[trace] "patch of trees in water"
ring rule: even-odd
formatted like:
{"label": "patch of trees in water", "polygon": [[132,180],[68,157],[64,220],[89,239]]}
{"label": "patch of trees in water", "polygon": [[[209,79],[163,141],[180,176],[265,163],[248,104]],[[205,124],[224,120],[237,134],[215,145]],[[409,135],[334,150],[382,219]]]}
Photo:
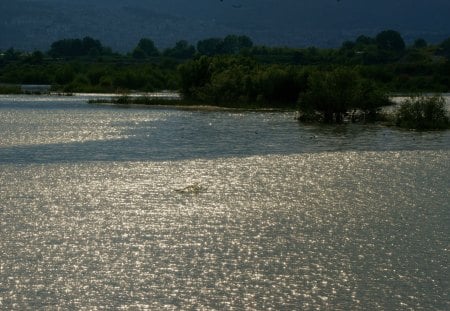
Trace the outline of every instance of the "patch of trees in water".
{"label": "patch of trees in water", "polygon": [[[0,53],[0,83],[15,84],[50,84],[56,92],[112,92],[125,93],[135,91],[181,90],[186,102],[231,107],[260,108],[299,109],[303,120],[320,120],[326,122],[342,122],[344,118],[371,120],[376,120],[381,107],[390,104],[387,94],[399,92],[448,92],[450,88],[450,38],[437,45],[429,45],[424,39],[418,39],[410,46],[406,45],[400,33],[387,29],[374,37],[360,36],[353,41],[345,41],[341,47],[335,49],[271,47],[257,46],[246,36],[229,35],[224,38],[211,38],[199,41],[195,46],[181,39],[173,46],[160,51],[151,39],[142,38],[133,50],[124,55],[114,52],[99,41],[89,37],[81,39],[65,39],[54,42],[47,52],[35,51],[31,53],[25,53],[11,49]],[[11,92],[15,89],[8,86],[3,88],[3,92]]]}
{"label": "patch of trees in water", "polygon": [[436,96],[415,96],[404,100],[401,105],[396,114],[396,125],[406,128],[413,128],[419,130],[428,130],[432,129],[436,130],[443,129],[450,129],[450,121],[445,108],[445,101],[443,97],[434,95]]}

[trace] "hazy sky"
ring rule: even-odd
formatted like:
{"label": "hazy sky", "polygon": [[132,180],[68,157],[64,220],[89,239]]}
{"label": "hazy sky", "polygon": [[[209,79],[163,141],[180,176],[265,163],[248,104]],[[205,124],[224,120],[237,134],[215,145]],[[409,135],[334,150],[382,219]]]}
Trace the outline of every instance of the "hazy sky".
{"label": "hazy sky", "polygon": [[393,29],[400,31],[408,42],[420,36],[435,42],[450,36],[450,0],[380,0],[376,1],[360,0],[177,0],[18,0],[12,1],[0,0],[0,49],[12,46],[27,48],[44,48],[56,39],[87,36],[95,37],[116,49],[123,50],[129,49],[139,38],[146,37],[152,38],[160,46],[169,46],[178,40],[185,39],[192,42],[212,36],[223,36],[231,33],[248,35],[258,43],[270,45],[310,46],[337,46],[345,40],[354,38],[360,34],[373,35],[382,30]]}

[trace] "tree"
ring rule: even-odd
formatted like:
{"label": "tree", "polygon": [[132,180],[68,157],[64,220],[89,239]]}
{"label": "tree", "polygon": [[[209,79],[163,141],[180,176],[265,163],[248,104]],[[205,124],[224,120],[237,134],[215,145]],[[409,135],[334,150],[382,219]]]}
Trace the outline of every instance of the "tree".
{"label": "tree", "polygon": [[308,88],[306,92],[301,95],[299,102],[301,111],[304,115],[309,116],[313,115],[317,112],[322,115],[322,120],[326,123],[330,123],[335,122],[339,123],[343,121],[343,116],[351,109],[359,109],[365,112],[374,113],[378,107],[390,104],[390,100],[371,83],[363,79],[355,70],[346,68],[338,68],[328,72],[315,72],[308,78]]}
{"label": "tree", "polygon": [[258,65],[255,60],[241,55],[222,55],[211,57],[202,56],[198,59],[187,62],[179,66],[179,70],[182,80],[183,94],[188,98],[206,102],[232,106],[237,104],[262,105],[269,105],[273,107],[295,107],[298,95],[305,87],[305,80],[295,67],[280,65]]}
{"label": "tree", "polygon": [[141,48],[140,47],[136,47],[133,51],[132,53],[132,57],[136,59],[144,59],[148,57],[147,53]]}
{"label": "tree", "polygon": [[55,82],[61,85],[70,84],[68,83],[72,82],[76,75],[75,71],[72,66],[68,65],[65,65],[61,67],[55,72]]}
{"label": "tree", "polygon": [[397,117],[396,122],[398,126],[423,130],[430,129],[445,129],[449,128],[450,122],[445,106],[445,99],[441,96],[436,96],[428,97],[420,96],[418,97],[410,98],[403,101],[397,113]]}
{"label": "tree", "polygon": [[142,58],[159,56],[160,54],[154,43],[151,39],[146,38],[142,38],[138,43],[134,50],[133,50],[132,54],[134,58]]}
{"label": "tree", "polygon": [[169,48],[165,50],[163,54],[166,56],[176,58],[183,59],[187,59],[191,58],[195,55],[196,51],[194,46],[190,45],[187,41],[183,40],[177,42],[173,48]]}
{"label": "tree", "polygon": [[344,55],[346,61],[347,60],[352,58],[356,55],[355,50],[356,45],[355,42],[351,41],[345,41],[342,45],[339,51],[340,55]]}
{"label": "tree", "polygon": [[82,40],[82,54],[85,55],[94,55],[96,56],[102,53],[103,47],[100,41],[94,39],[90,37],[84,37]]}
{"label": "tree", "polygon": [[438,51],[438,54],[446,57],[450,59],[450,38],[449,38],[445,40],[440,44],[437,53]]}
{"label": "tree", "polygon": [[344,41],[341,47],[341,50],[352,50],[354,49],[356,45],[355,42],[351,41]]}
{"label": "tree", "polygon": [[81,53],[82,49],[82,43],[80,39],[64,39],[53,42],[51,45],[51,47],[48,53],[51,56],[55,58],[64,57],[72,57],[79,56],[83,53]]}
{"label": "tree", "polygon": [[185,63],[181,64],[178,68],[181,78],[181,87],[183,94],[188,98],[193,98],[197,96],[198,90],[211,81],[211,70],[210,66],[211,62],[211,58],[203,56],[198,59],[188,61]]}
{"label": "tree", "polygon": [[222,39],[218,38],[211,38],[207,39],[198,41],[197,46],[197,50],[200,54],[210,56],[216,55],[220,53],[221,51],[222,43]]}
{"label": "tree", "polygon": [[222,43],[221,52],[225,54],[237,54],[241,52],[242,50],[251,48],[253,45],[253,43],[249,37],[245,36],[228,35],[224,38]]}
{"label": "tree", "polygon": [[362,35],[358,37],[355,42],[356,44],[361,46],[375,44],[376,42],[373,38],[363,35]]}
{"label": "tree", "polygon": [[255,92],[257,93],[258,101],[270,104],[271,105],[296,108],[299,93],[306,89],[306,82],[303,78],[303,71],[297,70],[290,66],[274,65],[270,65],[268,66],[260,67],[255,78]]}
{"label": "tree", "polygon": [[8,61],[14,61],[19,60],[21,54],[22,53],[18,51],[13,49],[14,48],[9,48],[4,54],[4,59]]}
{"label": "tree", "polygon": [[379,49],[388,51],[399,52],[403,52],[405,49],[405,43],[402,37],[399,32],[392,30],[386,30],[381,32],[377,35],[375,39]]}
{"label": "tree", "polygon": [[300,65],[305,64],[305,53],[303,51],[299,50],[298,50],[293,53],[292,62],[297,65]]}
{"label": "tree", "polygon": [[414,48],[419,49],[427,47],[428,44],[427,43],[424,39],[420,38],[418,39],[416,39],[413,46]]}
{"label": "tree", "polygon": [[355,107],[363,112],[365,120],[376,121],[378,111],[381,107],[391,105],[392,103],[389,98],[384,91],[377,87],[373,81],[365,79],[361,79],[357,88]]}
{"label": "tree", "polygon": [[85,37],[82,39],[64,39],[53,42],[50,49],[48,53],[51,57],[58,58],[62,57],[65,58],[69,58],[85,56],[96,56],[110,53],[110,49],[104,47],[99,40],[96,40],[90,37]]}
{"label": "tree", "polygon": [[32,64],[41,64],[43,62],[44,58],[44,54],[40,51],[34,51],[31,55],[27,57],[26,62],[28,62]]}
{"label": "tree", "polygon": [[224,39],[218,38],[211,38],[199,41],[197,44],[197,49],[200,54],[205,55],[212,56],[222,54],[236,54],[240,53],[245,50],[253,47],[253,42],[249,37],[244,35],[240,36],[234,35],[227,35]]}

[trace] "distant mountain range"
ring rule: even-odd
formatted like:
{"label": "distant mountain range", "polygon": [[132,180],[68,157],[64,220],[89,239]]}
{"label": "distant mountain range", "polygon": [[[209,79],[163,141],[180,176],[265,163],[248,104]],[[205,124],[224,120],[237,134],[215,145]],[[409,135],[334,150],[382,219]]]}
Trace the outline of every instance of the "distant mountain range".
{"label": "distant mountain range", "polygon": [[121,52],[130,51],[142,37],[152,38],[159,48],[173,46],[177,40],[185,39],[193,43],[209,37],[221,37],[231,34],[245,34],[252,38],[255,43],[273,46],[305,47],[309,46],[326,47],[336,47],[346,40],[356,38],[359,34],[374,35],[384,29],[394,29],[400,31],[408,43],[420,37],[430,42],[439,42],[450,36],[450,0],[382,0],[376,1],[358,0],[191,0],[22,0],[0,1],[0,49],[14,48],[24,50],[47,50],[52,42],[64,38],[78,38],[89,36],[100,40],[103,44]]}

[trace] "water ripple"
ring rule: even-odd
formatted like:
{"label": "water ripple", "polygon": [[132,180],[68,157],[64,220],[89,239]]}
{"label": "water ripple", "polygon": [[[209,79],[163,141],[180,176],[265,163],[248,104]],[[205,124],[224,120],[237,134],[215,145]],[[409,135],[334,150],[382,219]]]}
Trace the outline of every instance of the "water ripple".
{"label": "water ripple", "polygon": [[[114,162],[23,166],[19,171],[13,166],[3,166],[0,181],[2,199],[0,257],[1,306],[23,308],[74,308],[225,309],[287,309],[308,308],[357,309],[398,309],[406,306],[415,309],[446,309],[448,305],[448,276],[449,154],[443,151],[407,152],[353,152],[158,162]],[[176,191],[197,183],[208,185],[202,192],[182,192]]]}
{"label": "water ripple", "polygon": [[0,100],[0,129],[3,133],[0,148],[0,309],[15,310],[40,309],[121,309],[288,310],[307,309],[356,310],[445,310],[450,308],[449,288],[450,158],[448,132],[417,133],[376,126],[315,127],[298,124],[290,114],[181,111],[170,109],[123,109],[89,106],[75,98],[56,103],[49,101],[34,102],[22,96],[18,102]]}

